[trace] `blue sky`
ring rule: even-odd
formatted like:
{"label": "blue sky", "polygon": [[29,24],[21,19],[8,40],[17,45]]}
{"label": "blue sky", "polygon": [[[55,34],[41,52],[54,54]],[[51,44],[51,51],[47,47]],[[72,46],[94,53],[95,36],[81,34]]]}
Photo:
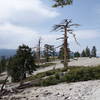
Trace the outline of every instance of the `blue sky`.
{"label": "blue sky", "polygon": [[73,23],[77,23],[80,24],[80,27],[73,29],[76,31],[74,31],[79,42],[81,46],[78,46],[75,42],[72,36],[69,35],[69,45],[72,51],[81,51],[87,46],[91,48],[94,44],[97,48],[99,56],[100,54],[100,48],[99,44],[100,40],[100,1],[98,0],[74,0],[73,4],[69,6],[67,6],[63,8],[59,7],[57,8],[53,8],[51,7],[53,3],[52,0],[1,0],[0,7],[0,48],[16,49],[18,46],[19,45],[24,43],[32,47],[36,46],[39,37],[42,37],[42,48],[44,44],[47,43],[57,46],[63,42],[61,41],[57,41],[56,38],[61,36],[63,34],[59,32],[49,32],[52,30],[52,26],[55,24],[59,24],[64,18],[72,19]]}

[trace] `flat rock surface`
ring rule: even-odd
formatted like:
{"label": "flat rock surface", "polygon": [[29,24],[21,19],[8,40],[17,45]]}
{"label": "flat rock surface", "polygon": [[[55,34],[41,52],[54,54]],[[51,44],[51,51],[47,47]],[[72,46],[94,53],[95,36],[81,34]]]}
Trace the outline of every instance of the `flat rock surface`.
{"label": "flat rock surface", "polygon": [[83,57],[79,57],[81,58],[77,58],[77,60],[71,60],[71,62],[69,62],[69,66],[95,66],[100,65],[100,58],[93,58]]}
{"label": "flat rock surface", "polygon": [[[85,67],[89,66],[93,67],[91,66],[96,66],[100,65],[100,58],[91,58],[85,57],[81,57],[79,58],[71,59],[69,63],[68,62],[69,66],[84,66]],[[51,63],[56,63],[56,64],[51,66],[39,69],[32,74],[35,74],[46,71],[51,70],[54,68],[56,69],[59,68],[63,68],[63,63],[62,65],[61,61],[57,60],[59,61],[55,61]]]}
{"label": "flat rock surface", "polygon": [[[1,100],[100,100],[100,80],[96,80],[94,81],[79,82],[73,83],[64,83],[52,86],[44,87],[34,87],[26,89],[22,92],[21,93],[8,95],[2,98]],[[72,58],[71,61],[69,63],[70,66],[84,66],[84,67],[88,66],[93,67],[91,66],[96,66],[100,65],[100,58],[80,58],[73,60]],[[33,73],[36,74],[42,72],[49,71],[47,70],[52,70],[53,68],[57,69],[55,68],[63,68],[63,63],[62,65],[60,61],[55,61],[53,62],[58,64],[51,66],[40,69],[39,69]],[[9,89],[10,89],[16,85],[17,87],[17,84],[13,84],[12,82],[12,84],[7,86],[8,88]],[[3,73],[4,75],[0,77],[0,79],[5,79],[6,73]]]}
{"label": "flat rock surface", "polygon": [[[44,87],[34,87],[25,89],[22,93],[17,94],[13,94],[8,96],[3,97],[2,100],[100,100],[100,80],[95,80],[97,81],[88,81],[84,82],[68,83],[70,84],[64,83],[52,86]],[[16,98],[18,99],[15,99]]]}

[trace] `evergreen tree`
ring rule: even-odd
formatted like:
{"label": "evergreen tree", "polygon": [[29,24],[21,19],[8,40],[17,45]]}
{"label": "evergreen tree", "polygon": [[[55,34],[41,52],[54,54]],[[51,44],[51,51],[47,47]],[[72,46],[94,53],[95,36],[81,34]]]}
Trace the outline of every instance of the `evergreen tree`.
{"label": "evergreen tree", "polygon": [[87,47],[85,51],[86,55],[86,57],[90,57],[91,56],[90,51],[91,50]]}
{"label": "evergreen tree", "polygon": [[84,50],[83,50],[81,54],[81,57],[86,57],[86,54]]}
{"label": "evergreen tree", "polygon": [[56,54],[56,52],[54,46],[55,45],[51,45],[51,49],[50,47],[51,53],[51,57],[52,55],[53,59]]}
{"label": "evergreen tree", "polygon": [[95,46],[93,46],[91,53],[92,58],[93,57],[94,57],[98,56],[96,54],[97,51]]}
{"label": "evergreen tree", "polygon": [[13,81],[20,81],[26,78],[26,73],[31,74],[36,68],[36,66],[34,62],[33,54],[31,48],[27,47],[29,46],[23,45],[21,47],[20,45],[15,56],[9,59],[8,67],[9,71],[8,69],[10,76],[11,74],[12,80]]}
{"label": "evergreen tree", "polygon": [[63,60],[64,58],[64,50],[62,46],[59,51],[59,59]]}
{"label": "evergreen tree", "polygon": [[44,46],[44,56],[47,63],[49,60],[49,55],[50,57],[49,52],[49,46],[50,45],[46,44]]}
{"label": "evergreen tree", "polygon": [[74,57],[80,57],[80,53],[79,52],[75,52],[74,55]]}
{"label": "evergreen tree", "polygon": [[52,56],[56,55],[55,54],[54,47],[53,45],[45,44],[44,47],[44,56],[46,60],[47,63],[49,61],[49,57]]}
{"label": "evergreen tree", "polygon": [[5,57],[3,55],[0,60],[0,73],[4,72],[6,69],[6,62],[7,62]]}

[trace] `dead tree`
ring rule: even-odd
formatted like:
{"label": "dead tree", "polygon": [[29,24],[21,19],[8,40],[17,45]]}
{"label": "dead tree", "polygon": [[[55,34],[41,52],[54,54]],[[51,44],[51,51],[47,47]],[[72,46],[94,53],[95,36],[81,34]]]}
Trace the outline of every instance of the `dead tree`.
{"label": "dead tree", "polygon": [[46,60],[46,62],[49,62],[49,58],[51,50],[51,48],[52,46],[48,44],[45,44],[44,47],[44,56]]}
{"label": "dead tree", "polygon": [[9,76],[7,76],[4,81],[1,87],[0,93],[1,92],[5,89],[4,88],[5,84],[6,85],[7,80]]}
{"label": "dead tree", "polygon": [[41,36],[38,41],[38,62],[40,65],[40,61],[41,51]]}
{"label": "dead tree", "polygon": [[[58,40],[61,39],[63,39],[63,45],[60,45],[63,46],[64,50],[64,67],[68,67],[68,51],[69,53],[68,46],[68,33],[73,35],[74,38],[76,43],[78,44],[77,40],[76,39],[75,34],[73,34],[73,30],[70,28],[73,26],[79,26],[79,24],[74,24],[73,25],[72,20],[65,19],[61,24],[54,25],[53,30],[54,31],[59,31],[64,32],[63,37],[58,38]],[[61,46],[59,46],[59,47],[60,47]]]}
{"label": "dead tree", "polygon": [[40,62],[41,52],[41,39],[42,41],[41,36],[38,41],[38,45],[35,47],[31,49],[36,49],[36,58],[39,65],[41,61]]}

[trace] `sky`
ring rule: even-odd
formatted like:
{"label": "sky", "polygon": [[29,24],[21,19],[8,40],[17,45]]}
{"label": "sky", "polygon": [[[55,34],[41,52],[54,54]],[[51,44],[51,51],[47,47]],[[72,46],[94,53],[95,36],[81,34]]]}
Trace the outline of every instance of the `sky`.
{"label": "sky", "polygon": [[53,8],[52,9],[53,0],[1,0],[0,5],[0,49],[17,49],[19,45],[24,44],[28,45],[31,47],[36,47],[38,42],[38,40],[41,36],[42,40],[41,46],[43,47],[44,44],[49,44],[57,46],[58,46],[63,43],[62,42],[55,39],[61,37],[63,33],[57,32],[52,31],[52,29],[55,24],[59,24],[63,19],[72,19],[73,23],[81,24],[80,25],[80,26],[76,28],[74,28],[74,32],[78,41],[80,44],[80,46],[76,44],[72,36],[70,34],[69,37],[69,46],[72,52],[73,51],[81,51],[88,46],[91,49],[94,45],[96,46],[98,55],[100,55],[100,45],[99,47],[100,39],[100,0],[72,0],[74,1],[72,5],[63,7]]}

